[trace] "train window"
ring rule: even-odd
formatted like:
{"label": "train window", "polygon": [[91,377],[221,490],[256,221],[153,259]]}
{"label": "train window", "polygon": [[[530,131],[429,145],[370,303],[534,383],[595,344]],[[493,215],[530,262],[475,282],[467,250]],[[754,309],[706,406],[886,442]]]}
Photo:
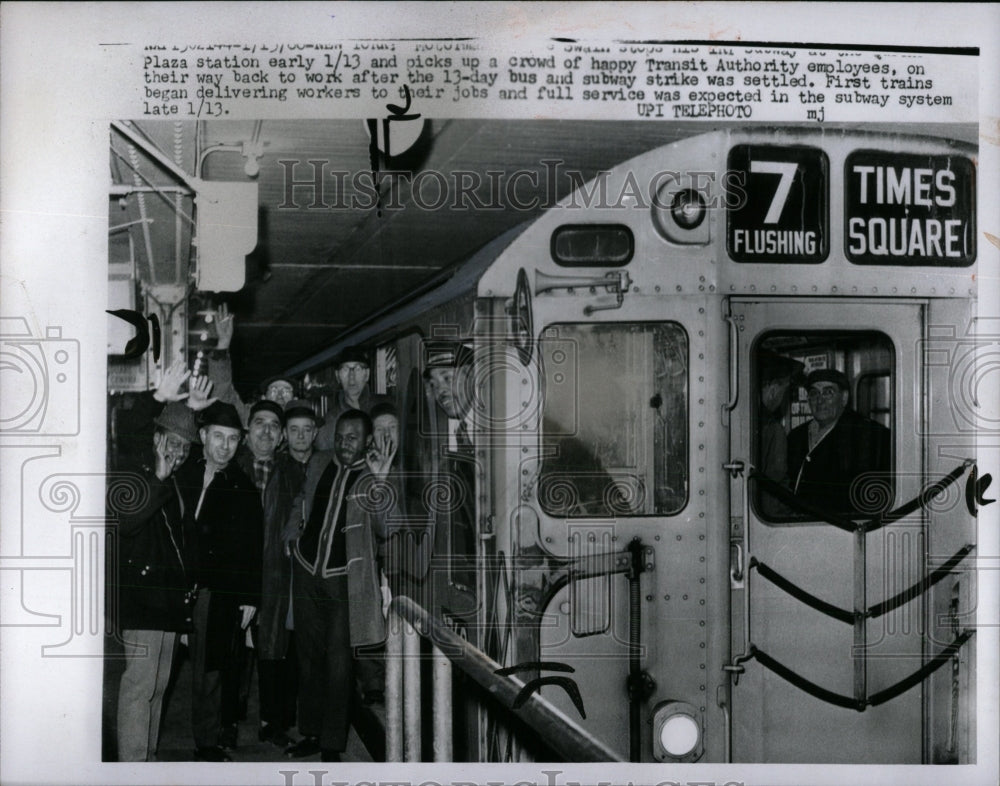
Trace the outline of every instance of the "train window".
{"label": "train window", "polygon": [[558,265],[568,267],[609,266],[618,267],[626,265],[632,258],[634,253],[634,239],[632,231],[628,226],[615,224],[581,224],[560,226],[553,232],[550,249],[552,258]]}
{"label": "train window", "polygon": [[[872,516],[892,506],[893,500],[892,452],[894,349],[886,335],[872,331],[782,331],[765,334],[752,351],[754,402],[754,464],[758,472],[793,493],[800,503],[847,517]],[[817,520],[815,516],[756,486],[754,508],[762,519],[778,525]]]}
{"label": "train window", "polygon": [[688,493],[688,340],[683,328],[674,322],[632,324],[559,324],[545,329],[539,345],[545,380],[545,396],[543,414],[543,459],[538,489],[541,507],[548,515],[572,517],[606,517],[672,515],[684,508]]}

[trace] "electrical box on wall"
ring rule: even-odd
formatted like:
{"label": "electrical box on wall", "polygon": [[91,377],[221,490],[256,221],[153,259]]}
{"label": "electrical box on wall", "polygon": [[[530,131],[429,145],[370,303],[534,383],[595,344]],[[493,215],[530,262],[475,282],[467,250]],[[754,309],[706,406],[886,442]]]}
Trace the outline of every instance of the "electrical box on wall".
{"label": "electrical box on wall", "polygon": [[246,278],[246,255],[256,247],[258,238],[258,183],[202,181],[198,183],[196,203],[197,233],[197,259],[196,288],[201,291],[220,292],[238,291],[244,286]]}

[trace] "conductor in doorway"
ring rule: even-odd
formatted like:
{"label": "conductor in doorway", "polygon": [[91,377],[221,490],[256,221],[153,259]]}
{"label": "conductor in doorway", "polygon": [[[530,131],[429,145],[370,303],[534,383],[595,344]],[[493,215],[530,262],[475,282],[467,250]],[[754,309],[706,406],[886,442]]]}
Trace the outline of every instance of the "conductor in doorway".
{"label": "conductor in doorway", "polygon": [[850,516],[862,513],[863,490],[855,487],[858,479],[867,473],[885,474],[890,470],[891,447],[890,433],[887,428],[861,415],[849,407],[850,387],[847,377],[841,372],[833,369],[820,369],[809,374],[806,383],[812,420],[795,428],[788,437],[788,465],[794,493],[808,503],[833,513]]}

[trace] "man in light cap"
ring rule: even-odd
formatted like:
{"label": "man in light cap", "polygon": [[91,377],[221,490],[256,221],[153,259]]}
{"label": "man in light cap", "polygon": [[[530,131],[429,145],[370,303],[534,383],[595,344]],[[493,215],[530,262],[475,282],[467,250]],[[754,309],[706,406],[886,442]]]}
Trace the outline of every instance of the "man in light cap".
{"label": "man in light cap", "polygon": [[201,412],[199,436],[203,446],[203,456],[199,461],[187,463],[179,474],[178,480],[197,541],[196,578],[200,589],[194,610],[191,646],[193,678],[192,721],[196,761],[230,761],[220,744],[223,725],[235,724],[230,705],[224,719],[222,697],[223,673],[234,670],[234,648],[242,643],[244,633],[259,605],[262,543],[262,513],[259,490],[233,460],[243,434],[242,423],[235,406],[217,401]]}
{"label": "man in light cap", "polygon": [[793,492],[805,501],[830,512],[849,515],[858,513],[863,492],[852,487],[858,477],[866,473],[889,473],[891,458],[891,437],[887,428],[861,415],[849,407],[850,385],[845,373],[834,369],[821,369],[810,372],[805,381],[812,420],[795,428],[788,437],[788,463]]}
{"label": "man in light cap", "polygon": [[261,727],[259,731],[259,739],[283,748],[291,742],[286,731],[294,724],[297,686],[297,671],[294,650],[294,634],[291,628],[291,559],[282,536],[295,497],[301,492],[306,476],[307,465],[313,453],[313,444],[320,421],[309,401],[294,398],[286,403],[284,411],[284,433],[287,450],[278,452],[274,459],[274,468],[264,492],[264,539],[261,607],[258,614],[257,635]]}
{"label": "man in light cap", "polygon": [[337,355],[335,372],[340,387],[338,391],[333,405],[326,414],[325,423],[318,432],[315,444],[317,450],[325,451],[333,449],[336,424],[341,414],[351,409],[362,411],[368,413],[373,402],[368,384],[370,375],[368,355],[362,348],[355,346],[348,346]]}
{"label": "man in light cap", "polygon": [[168,403],[154,420],[153,463],[129,469],[142,491],[134,496],[141,504],[116,511],[119,561],[117,578],[118,621],[125,650],[126,664],[119,688],[117,725],[118,761],[154,761],[158,741],[163,697],[169,680],[179,634],[190,630],[193,582],[188,573],[190,536],[185,532],[180,492],[172,475],[187,457],[191,443],[198,439],[192,410],[180,402]]}

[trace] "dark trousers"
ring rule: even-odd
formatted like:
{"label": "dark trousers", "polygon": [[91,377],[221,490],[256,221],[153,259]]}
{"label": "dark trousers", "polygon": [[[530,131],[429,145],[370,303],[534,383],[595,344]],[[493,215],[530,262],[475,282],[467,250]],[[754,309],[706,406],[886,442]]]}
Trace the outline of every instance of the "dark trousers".
{"label": "dark trousers", "polygon": [[246,633],[245,629],[237,628],[234,632],[226,668],[220,670],[221,684],[221,720],[223,727],[238,725],[238,722],[246,717],[246,692],[243,685],[250,680],[246,672],[253,667],[253,651],[246,648],[244,643]]}
{"label": "dark trousers", "polygon": [[298,678],[297,656],[295,649],[295,635],[293,631],[289,637],[288,651],[283,659],[258,659],[258,671],[260,702],[260,717],[262,724],[273,726],[283,731],[295,725]]}
{"label": "dark trousers", "polygon": [[295,604],[294,609],[295,630],[299,667],[299,706],[298,729],[304,736],[319,736],[321,749],[341,752],[345,749],[350,717],[354,675],[352,652],[350,643],[348,581],[345,575],[325,579],[314,576],[296,563],[294,569]]}
{"label": "dark trousers", "polygon": [[206,671],[208,612],[211,592],[203,588],[199,592],[193,611],[193,629],[189,636],[190,649],[192,660],[193,691],[191,708],[193,737],[196,747],[218,746],[221,722],[221,675],[219,670]]}
{"label": "dark trousers", "polygon": [[378,691],[385,691],[385,649],[383,644],[378,646],[362,648],[356,653],[355,666],[358,682],[363,692]]}

